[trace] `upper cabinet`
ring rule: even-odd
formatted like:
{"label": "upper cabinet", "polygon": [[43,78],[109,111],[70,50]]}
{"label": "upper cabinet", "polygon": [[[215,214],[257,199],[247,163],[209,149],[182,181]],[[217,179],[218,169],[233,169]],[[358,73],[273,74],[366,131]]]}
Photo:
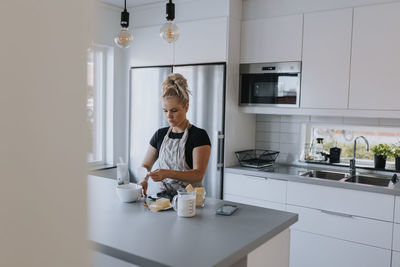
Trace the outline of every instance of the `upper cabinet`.
{"label": "upper cabinet", "polygon": [[130,55],[130,66],[148,66],[169,65],[173,65],[173,45],[167,43],[161,38],[159,34],[160,30],[160,26],[154,26],[150,27],[138,28],[133,29],[134,41],[129,49]]}
{"label": "upper cabinet", "polygon": [[352,48],[350,89],[349,108],[354,109],[400,110],[399,102],[400,96],[398,73],[398,64],[400,61],[400,55],[399,51],[400,43],[400,36],[399,32],[400,24],[400,3],[379,5],[354,8],[354,24]]}
{"label": "upper cabinet", "polygon": [[348,97],[350,62],[352,23],[353,9],[343,9],[325,12],[309,13],[304,15],[303,49],[302,72],[301,99],[300,108],[333,108],[346,109],[348,105]]}
{"label": "upper cabinet", "polygon": [[173,44],[169,44],[160,37],[160,26],[154,26],[133,29],[134,39],[131,47],[129,48],[130,66],[150,66],[173,65],[199,63],[222,62],[226,62],[227,58],[227,16],[220,18],[216,18],[186,22],[178,22],[177,25],[180,30],[180,35],[178,40]]}
{"label": "upper cabinet", "polygon": [[302,37],[302,15],[291,15],[293,16],[288,16],[246,21],[242,22],[241,41],[241,63],[281,62],[284,61],[301,61]]}
{"label": "upper cabinet", "polygon": [[227,17],[222,18],[218,18],[179,23],[177,23],[180,30],[180,36],[175,45],[175,64],[205,63],[210,62],[225,62],[227,59]]}

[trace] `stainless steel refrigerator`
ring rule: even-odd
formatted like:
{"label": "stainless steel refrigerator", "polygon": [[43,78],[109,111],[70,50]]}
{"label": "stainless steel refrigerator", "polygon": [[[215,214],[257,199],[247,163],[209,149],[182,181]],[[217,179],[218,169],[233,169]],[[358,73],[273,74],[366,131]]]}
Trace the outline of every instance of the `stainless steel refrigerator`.
{"label": "stainless steel refrigerator", "polygon": [[[157,129],[169,126],[163,114],[161,106],[161,85],[165,78],[171,73],[180,73],[187,79],[189,90],[191,91],[189,107],[187,117],[191,123],[198,127],[206,130],[210,138],[212,146],[207,171],[203,180],[207,195],[217,198],[221,198],[223,169],[224,133],[224,114],[225,92],[225,63],[219,64],[209,64],[155,67],[135,67],[131,69],[130,78],[130,99],[129,168],[134,178],[134,171],[142,162],[148,147],[150,139]],[[158,167],[157,161],[153,169]]]}

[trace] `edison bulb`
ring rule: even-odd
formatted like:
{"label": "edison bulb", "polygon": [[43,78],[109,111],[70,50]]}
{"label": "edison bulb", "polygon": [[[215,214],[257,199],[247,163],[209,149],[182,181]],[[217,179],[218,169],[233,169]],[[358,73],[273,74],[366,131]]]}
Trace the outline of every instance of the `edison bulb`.
{"label": "edison bulb", "polygon": [[161,27],[160,31],[160,35],[163,39],[169,43],[173,43],[174,42],[178,39],[180,31],[176,24],[172,21],[168,21]]}
{"label": "edison bulb", "polygon": [[122,28],[118,33],[114,40],[117,45],[122,48],[126,48],[130,46],[132,44],[133,40],[133,36],[131,32],[128,28]]}

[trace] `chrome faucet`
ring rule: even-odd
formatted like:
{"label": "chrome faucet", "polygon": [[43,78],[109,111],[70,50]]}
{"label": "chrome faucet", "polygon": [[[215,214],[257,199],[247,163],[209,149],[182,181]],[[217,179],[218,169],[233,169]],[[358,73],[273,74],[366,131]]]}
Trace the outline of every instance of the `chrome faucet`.
{"label": "chrome faucet", "polygon": [[350,168],[349,170],[351,178],[356,176],[356,150],[357,140],[360,138],[364,140],[367,146],[367,149],[365,150],[369,151],[369,143],[367,139],[363,136],[357,136],[354,140],[353,153],[353,157],[350,161]]}

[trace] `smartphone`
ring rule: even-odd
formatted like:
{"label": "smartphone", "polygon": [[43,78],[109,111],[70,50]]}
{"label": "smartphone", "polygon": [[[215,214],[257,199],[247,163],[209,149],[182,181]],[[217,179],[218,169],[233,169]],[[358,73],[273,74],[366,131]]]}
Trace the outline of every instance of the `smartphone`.
{"label": "smartphone", "polygon": [[237,209],[238,211],[238,207],[234,205],[226,204],[224,204],[216,210],[216,214],[228,216],[232,215]]}

